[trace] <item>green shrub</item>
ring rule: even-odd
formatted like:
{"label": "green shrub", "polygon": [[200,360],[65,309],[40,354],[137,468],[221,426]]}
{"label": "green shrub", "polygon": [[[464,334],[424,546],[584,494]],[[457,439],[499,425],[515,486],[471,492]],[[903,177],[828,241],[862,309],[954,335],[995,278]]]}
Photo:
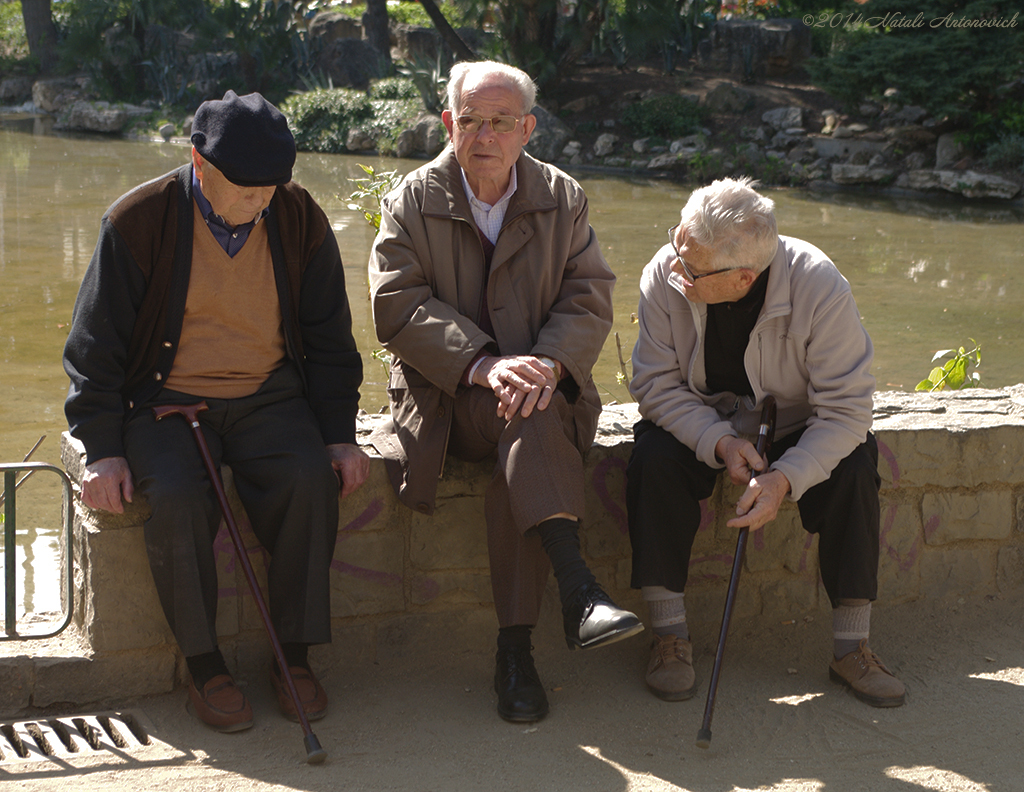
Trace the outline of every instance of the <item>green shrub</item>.
{"label": "green shrub", "polygon": [[373,117],[374,111],[369,98],[360,90],[342,89],[321,89],[293,95],[282,103],[281,110],[287,116],[299,150],[327,153],[340,153],[346,151],[346,142],[349,130]]}
{"label": "green shrub", "polygon": [[636,135],[640,137],[658,136],[671,139],[694,133],[699,130],[703,120],[703,111],[696,103],[683,97],[671,95],[663,95],[647,98],[628,107],[623,114],[623,123]]}
{"label": "green shrub", "polygon": [[391,100],[401,100],[416,99],[420,96],[418,89],[412,80],[402,77],[390,77],[378,80],[370,86],[369,95],[371,99]]}
{"label": "green shrub", "polygon": [[0,66],[6,70],[8,61],[21,61],[28,57],[28,46],[20,2],[0,2]]}
{"label": "green shrub", "polygon": [[1012,133],[1000,136],[998,140],[988,145],[985,151],[985,161],[990,167],[1012,169],[1024,173],[1024,135]]}
{"label": "green shrub", "polygon": [[[808,63],[808,71],[816,84],[850,106],[866,98],[880,98],[886,89],[896,88],[902,103],[922,106],[935,115],[956,115],[968,110],[984,110],[993,100],[1000,86],[1021,76],[1024,57],[1024,39],[1018,27],[956,27],[957,20],[1009,23],[1019,8],[1019,0],[872,0],[854,9],[852,23],[841,26],[828,56]],[[920,13],[922,23],[914,25]],[[880,24],[888,19],[889,27]]]}

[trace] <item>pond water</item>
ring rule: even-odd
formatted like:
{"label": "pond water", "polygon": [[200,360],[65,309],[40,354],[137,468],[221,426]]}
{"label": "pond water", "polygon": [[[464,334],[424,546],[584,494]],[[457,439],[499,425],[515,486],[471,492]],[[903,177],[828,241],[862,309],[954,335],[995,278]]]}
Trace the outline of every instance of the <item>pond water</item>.
{"label": "pond water", "polygon": [[[1024,226],[1024,209],[998,204],[966,205],[962,202],[909,200],[774,189],[780,232],[809,240],[831,256],[850,283],[876,350],[874,369],[881,390],[910,390],[929,373],[932,354],[938,349],[966,345],[972,337],[983,345],[982,385],[995,388],[1024,381]],[[39,121],[0,116],[0,462],[19,462],[42,434],[47,438],[32,459],[59,464],[60,433],[65,429],[62,406],[67,384],[60,360],[75,297],[95,243],[99,218],[112,201],[132,187],[188,161],[187,146],[39,134]],[[615,334],[619,337],[626,365],[637,332],[629,317],[636,309],[638,280],[642,268],[663,243],[691,189],[669,181],[576,172],[590,200],[591,220],[606,256],[617,275],[615,324],[594,375],[606,402],[630,398],[617,377],[620,370]],[[310,190],[332,220],[345,263],[346,279],[365,371],[362,406],[373,413],[386,404],[384,366],[370,356],[377,345],[370,323],[365,264],[374,235],[361,213],[347,207],[353,179],[362,177],[360,162],[382,170],[408,171],[422,163],[372,157],[299,153],[294,178]],[[20,529],[54,537],[60,528],[60,505],[56,487],[41,499],[52,507],[19,519]],[[26,582],[33,594],[29,609],[46,610],[56,600],[59,587]],[[38,538],[25,565],[28,575],[51,574]]]}

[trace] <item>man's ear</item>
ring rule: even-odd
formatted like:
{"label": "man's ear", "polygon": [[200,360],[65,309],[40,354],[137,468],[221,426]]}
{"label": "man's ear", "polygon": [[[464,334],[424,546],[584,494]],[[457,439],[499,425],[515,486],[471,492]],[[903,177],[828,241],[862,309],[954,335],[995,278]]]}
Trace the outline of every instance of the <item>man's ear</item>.
{"label": "man's ear", "polygon": [[454,118],[450,110],[444,110],[442,113],[442,121],[448,133],[450,140],[453,135],[453,128]]}

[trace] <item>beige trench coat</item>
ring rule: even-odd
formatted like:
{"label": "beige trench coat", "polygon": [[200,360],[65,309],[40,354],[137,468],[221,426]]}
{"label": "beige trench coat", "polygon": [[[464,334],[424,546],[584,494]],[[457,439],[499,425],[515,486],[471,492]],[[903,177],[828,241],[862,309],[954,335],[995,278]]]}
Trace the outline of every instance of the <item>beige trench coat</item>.
{"label": "beige trench coat", "polygon": [[574,406],[581,454],[592,443],[601,406],[591,372],[611,327],[614,278],[589,224],[587,198],[578,184],[566,174],[523,153],[516,162],[518,187],[509,205],[493,255],[487,285],[487,306],[494,331],[491,337],[478,326],[483,299],[485,255],[463,186],[460,168],[450,145],[436,160],[413,172],[382,203],[382,224],[370,255],[369,274],[372,311],[378,341],[393,355],[388,393],[392,420],[370,440],[385,459],[396,491],[407,506],[428,514],[433,512],[437,481],[442,472],[452,414],[451,407],[467,365],[485,348],[496,354],[535,354],[560,360],[565,373],[559,387]]}

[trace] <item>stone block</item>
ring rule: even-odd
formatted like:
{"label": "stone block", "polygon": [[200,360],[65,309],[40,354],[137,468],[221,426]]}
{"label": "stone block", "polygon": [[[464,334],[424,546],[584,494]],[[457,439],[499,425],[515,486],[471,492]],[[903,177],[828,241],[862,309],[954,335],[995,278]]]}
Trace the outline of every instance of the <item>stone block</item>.
{"label": "stone block", "polygon": [[922,497],[922,514],[925,541],[931,545],[942,545],[961,540],[994,539],[1005,539],[1011,535],[1013,515],[1013,502],[1011,493],[1005,490],[969,492],[929,492]]}
{"label": "stone block", "polygon": [[157,597],[145,550],[141,526],[119,530],[97,530],[84,525],[76,525],[76,553],[81,575],[77,596],[82,597],[81,627],[94,651],[105,652],[147,648],[165,644],[172,639]]}
{"label": "stone block", "polygon": [[31,704],[34,670],[33,659],[25,655],[0,657],[0,717],[8,717],[13,716],[26,708]]}
{"label": "stone block", "polygon": [[780,570],[784,568],[798,574],[807,569],[807,558],[810,535],[803,528],[797,507],[787,504],[782,507],[774,520],[762,528],[749,534],[746,556],[746,569],[755,572]]}
{"label": "stone block", "polygon": [[35,660],[35,682],[32,699],[32,707],[48,707],[59,703],[72,702],[77,705],[114,699],[121,701],[128,698],[166,693],[174,689],[176,676],[176,660],[174,652],[169,649],[147,652],[130,652],[114,655],[86,657],[44,657]]}
{"label": "stone block", "polygon": [[616,557],[630,553],[626,507],[626,464],[628,453],[612,452],[597,448],[588,456],[586,470],[585,511],[581,534],[581,544],[588,558]]}
{"label": "stone block", "polygon": [[431,610],[462,606],[473,606],[493,602],[489,572],[463,571],[452,571],[433,571],[427,574],[414,576],[410,582],[410,604],[418,606],[429,606]]}
{"label": "stone block", "polygon": [[999,549],[997,560],[997,586],[1000,593],[1019,589],[1024,585],[1024,552],[1020,546],[1007,546]]}
{"label": "stone block", "polygon": [[340,532],[334,559],[331,566],[331,600],[332,614],[334,618],[401,611],[405,609],[405,538],[398,532],[356,532]]}
{"label": "stone block", "polygon": [[817,575],[791,575],[780,578],[776,577],[760,586],[761,611],[762,615],[773,618],[795,618],[796,615],[816,610],[819,606],[819,591],[821,600],[827,602],[827,596],[819,583]]}
{"label": "stone block", "polygon": [[413,566],[422,570],[461,568],[488,568],[483,492],[489,479],[489,473],[482,475],[481,466],[447,464],[444,479],[439,486],[435,512],[431,517],[414,513],[411,517],[410,544],[410,560]]}
{"label": "stone block", "polygon": [[360,664],[372,662],[375,656],[377,636],[376,625],[370,622],[364,621],[342,624],[335,624],[332,628],[332,643],[310,647],[310,660],[317,669],[332,669],[344,673],[345,669]]}
{"label": "stone block", "polygon": [[405,614],[380,622],[378,626],[375,661],[381,662],[414,658],[426,646],[435,646],[439,636],[445,636],[445,644],[467,651],[492,651],[498,627],[493,608],[477,608],[464,610],[451,610],[442,612]]}
{"label": "stone block", "polygon": [[959,597],[996,592],[997,547],[977,544],[963,548],[928,548],[922,553],[919,565],[922,592],[930,598]]}
{"label": "stone block", "polygon": [[881,503],[880,554],[878,571],[879,599],[887,602],[915,600],[921,595],[918,565],[924,546],[924,541],[917,501],[914,497],[883,496]]}

